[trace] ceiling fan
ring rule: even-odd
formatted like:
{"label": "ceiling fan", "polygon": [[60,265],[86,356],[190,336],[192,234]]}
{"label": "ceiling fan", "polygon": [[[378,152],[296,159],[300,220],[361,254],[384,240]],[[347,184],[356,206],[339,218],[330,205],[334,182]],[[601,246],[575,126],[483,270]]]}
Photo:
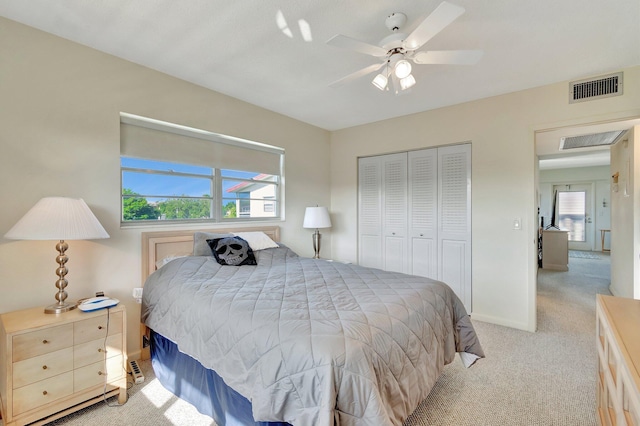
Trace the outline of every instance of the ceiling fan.
{"label": "ceiling fan", "polygon": [[465,9],[459,6],[444,1],[408,35],[399,31],[406,22],[408,16],[399,12],[393,13],[386,18],[385,23],[387,27],[392,33],[381,41],[378,46],[339,34],[328,40],[327,44],[352,50],[378,58],[381,62],[373,64],[346,76],[329,85],[333,87],[337,87],[361,77],[384,68],[373,80],[372,84],[381,90],[389,90],[389,79],[396,94],[408,89],[415,85],[416,81],[411,73],[412,67],[411,62],[418,64],[440,64],[473,65],[481,59],[484,51],[478,50],[462,50],[418,51],[422,46],[447,26],[464,13]]}

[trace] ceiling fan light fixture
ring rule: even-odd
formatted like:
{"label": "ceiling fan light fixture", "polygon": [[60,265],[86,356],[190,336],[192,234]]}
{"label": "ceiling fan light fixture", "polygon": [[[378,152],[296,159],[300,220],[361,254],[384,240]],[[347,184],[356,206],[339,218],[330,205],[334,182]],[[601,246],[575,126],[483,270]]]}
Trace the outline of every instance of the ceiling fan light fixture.
{"label": "ceiling fan light fixture", "polygon": [[388,79],[385,75],[381,74],[376,75],[372,82],[373,85],[382,91],[386,89],[388,83]]}
{"label": "ceiling fan light fixture", "polygon": [[401,90],[406,90],[412,87],[416,84],[416,79],[410,74],[404,78],[400,79],[400,82]]}
{"label": "ceiling fan light fixture", "polygon": [[410,75],[411,75],[412,68],[410,62],[405,59],[401,59],[403,60],[398,61],[395,65],[394,71],[396,76],[400,79],[402,79],[406,78]]}

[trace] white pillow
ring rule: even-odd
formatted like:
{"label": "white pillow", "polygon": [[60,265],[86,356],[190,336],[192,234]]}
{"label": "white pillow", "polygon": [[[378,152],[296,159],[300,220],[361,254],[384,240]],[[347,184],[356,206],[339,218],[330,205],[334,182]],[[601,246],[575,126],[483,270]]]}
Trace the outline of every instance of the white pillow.
{"label": "white pillow", "polygon": [[240,237],[247,241],[249,245],[253,251],[261,250],[269,248],[276,248],[280,246],[263,232],[243,232],[233,233],[234,236]]}
{"label": "white pillow", "polygon": [[156,264],[156,269],[160,269],[160,268],[168,263],[173,260],[176,259],[184,257],[190,256],[190,254],[184,253],[181,253],[177,254],[172,254],[167,256],[162,259],[157,261]]}

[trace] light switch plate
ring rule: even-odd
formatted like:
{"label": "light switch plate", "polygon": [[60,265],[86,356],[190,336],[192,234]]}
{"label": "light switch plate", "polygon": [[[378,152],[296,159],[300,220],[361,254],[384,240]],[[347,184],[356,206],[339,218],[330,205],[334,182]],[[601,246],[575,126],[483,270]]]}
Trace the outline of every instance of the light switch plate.
{"label": "light switch plate", "polygon": [[521,230],[522,227],[521,218],[518,217],[513,220],[513,229],[516,230]]}

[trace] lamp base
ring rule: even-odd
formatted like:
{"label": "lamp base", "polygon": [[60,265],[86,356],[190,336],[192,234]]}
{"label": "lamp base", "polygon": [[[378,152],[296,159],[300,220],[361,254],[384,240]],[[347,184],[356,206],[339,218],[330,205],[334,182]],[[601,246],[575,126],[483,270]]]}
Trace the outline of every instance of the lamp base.
{"label": "lamp base", "polygon": [[319,259],[320,257],[320,253],[321,235],[318,229],[316,229],[313,235],[312,234],[314,253],[315,252],[313,259]]}
{"label": "lamp base", "polygon": [[76,308],[78,306],[75,304],[73,304],[61,302],[62,303],[56,303],[45,307],[44,313],[47,314],[58,314],[62,313],[67,312]]}

